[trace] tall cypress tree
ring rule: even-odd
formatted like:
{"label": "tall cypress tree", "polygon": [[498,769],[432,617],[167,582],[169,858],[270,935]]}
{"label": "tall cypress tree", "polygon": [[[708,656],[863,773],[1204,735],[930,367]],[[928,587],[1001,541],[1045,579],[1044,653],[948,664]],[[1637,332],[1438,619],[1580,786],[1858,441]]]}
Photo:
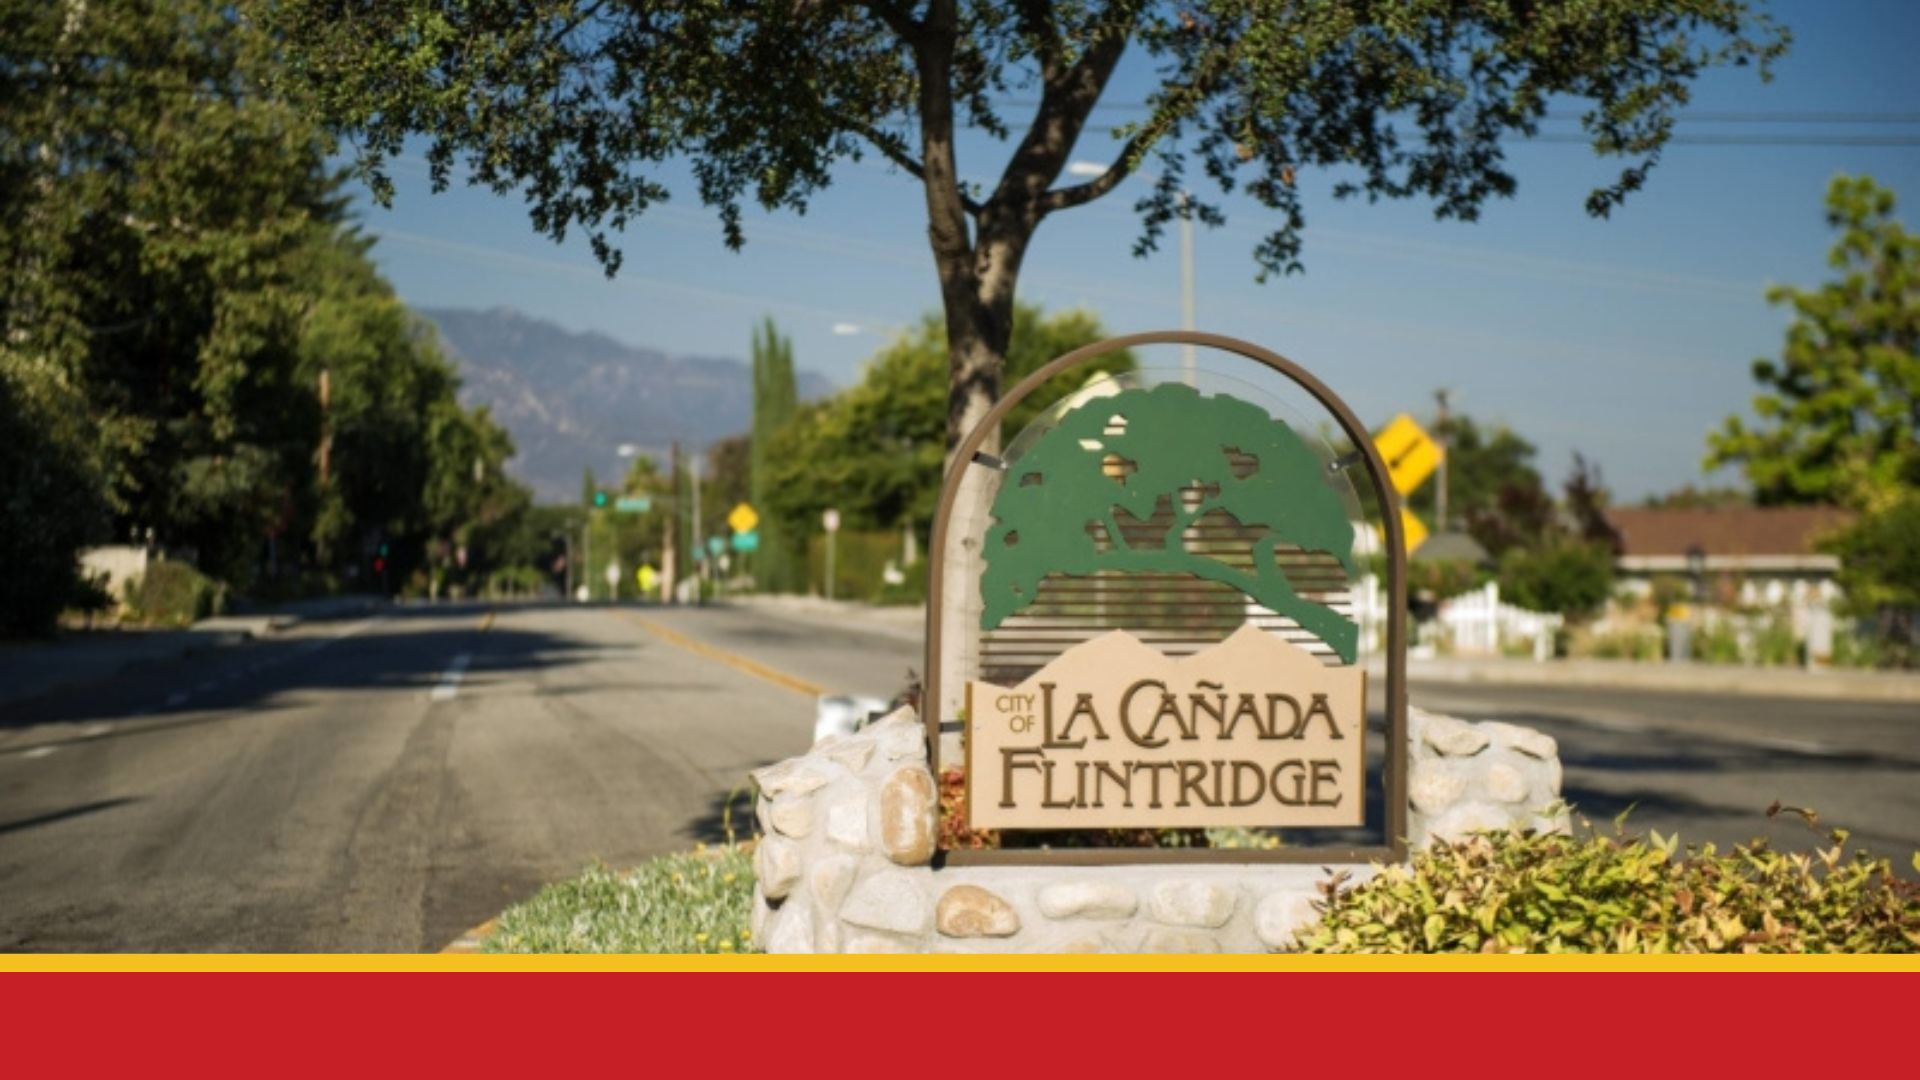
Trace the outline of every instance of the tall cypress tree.
{"label": "tall cypress tree", "polygon": [[752,363],[754,406],[750,459],[752,504],[762,516],[756,578],[761,589],[768,591],[796,591],[800,586],[802,560],[797,553],[805,535],[804,526],[797,530],[769,514],[767,450],[775,433],[791,419],[798,405],[790,339],[781,336],[770,316],[755,330],[752,342]]}

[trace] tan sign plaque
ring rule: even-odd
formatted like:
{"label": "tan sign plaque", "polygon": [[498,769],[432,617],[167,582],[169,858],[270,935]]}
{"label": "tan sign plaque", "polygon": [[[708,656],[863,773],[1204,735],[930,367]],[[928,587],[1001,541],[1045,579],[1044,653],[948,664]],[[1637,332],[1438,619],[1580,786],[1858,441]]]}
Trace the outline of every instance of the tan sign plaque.
{"label": "tan sign plaque", "polygon": [[975,829],[1175,828],[1218,826],[1358,826],[1364,822],[1365,670],[1354,666],[1332,667],[1278,636],[1247,625],[1218,644],[1190,656],[1172,658],[1119,629],[1069,649],[1012,689],[977,680],[967,683],[968,822]]}

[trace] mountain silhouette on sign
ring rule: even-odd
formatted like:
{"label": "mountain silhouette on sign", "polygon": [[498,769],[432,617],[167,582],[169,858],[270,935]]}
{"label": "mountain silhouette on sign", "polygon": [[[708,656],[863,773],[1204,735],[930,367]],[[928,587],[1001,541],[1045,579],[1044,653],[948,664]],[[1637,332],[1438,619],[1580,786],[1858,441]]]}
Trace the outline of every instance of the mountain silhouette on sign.
{"label": "mountain silhouette on sign", "polygon": [[[1358,627],[1347,616],[1296,591],[1276,555],[1283,546],[1330,556],[1352,577],[1353,525],[1321,462],[1289,427],[1255,405],[1224,395],[1203,395],[1183,384],[1165,384],[1094,399],[1071,410],[1013,461],[995,499],[984,551],[982,630],[989,630],[1037,600],[1041,582],[1052,573],[1076,578],[1101,572],[1179,574],[1226,585],[1311,632],[1350,665],[1356,658]],[[1190,538],[1189,530],[1211,520],[1259,533],[1249,543],[1245,565],[1222,558],[1217,544]]]}

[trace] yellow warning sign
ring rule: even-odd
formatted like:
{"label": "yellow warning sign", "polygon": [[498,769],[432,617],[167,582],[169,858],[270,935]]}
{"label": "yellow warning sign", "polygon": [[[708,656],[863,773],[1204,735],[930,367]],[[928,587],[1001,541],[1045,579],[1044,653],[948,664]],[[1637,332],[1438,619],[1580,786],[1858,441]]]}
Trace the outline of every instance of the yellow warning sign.
{"label": "yellow warning sign", "polygon": [[754,531],[760,521],[759,514],[748,504],[743,502],[736,505],[728,514],[727,523],[734,533],[746,533]]}
{"label": "yellow warning sign", "polygon": [[1403,413],[1395,417],[1375,438],[1376,447],[1387,465],[1393,486],[1402,496],[1410,493],[1429,477],[1441,463],[1443,452],[1438,444],[1408,415]]}

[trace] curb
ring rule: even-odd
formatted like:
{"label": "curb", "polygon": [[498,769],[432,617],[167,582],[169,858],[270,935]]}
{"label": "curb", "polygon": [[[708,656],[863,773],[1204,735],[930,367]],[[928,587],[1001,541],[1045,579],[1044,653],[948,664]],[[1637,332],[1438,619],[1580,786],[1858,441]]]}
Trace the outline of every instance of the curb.
{"label": "curb", "polygon": [[[1778,698],[1888,704],[1920,703],[1920,675],[1864,671],[1808,671],[1792,668],[1769,668],[1734,665],[1681,665],[1596,661],[1564,661],[1487,663],[1456,659],[1410,660],[1407,673],[1409,684],[1427,683],[1454,686],[1501,686],[1543,689],[1601,689],[1635,692]],[[1377,676],[1384,672],[1383,663],[1369,663],[1369,671]]]}
{"label": "curb", "polygon": [[497,918],[488,920],[468,930],[438,952],[441,955],[470,955],[483,953],[485,941],[495,933],[497,928]]}

